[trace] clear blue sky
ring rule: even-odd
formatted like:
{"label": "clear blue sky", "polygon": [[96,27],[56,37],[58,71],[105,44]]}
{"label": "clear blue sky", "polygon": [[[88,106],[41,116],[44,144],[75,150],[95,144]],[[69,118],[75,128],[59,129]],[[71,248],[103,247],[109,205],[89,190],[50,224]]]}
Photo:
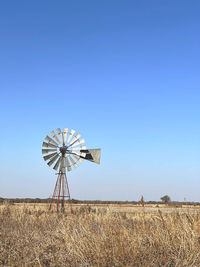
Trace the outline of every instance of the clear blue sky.
{"label": "clear blue sky", "polygon": [[200,112],[200,18],[199,14],[200,4],[199,0],[161,0],[146,0],[56,1],[13,1],[7,0],[1,2],[0,9],[0,130],[1,150],[0,157],[0,197],[47,197],[52,193],[56,178],[54,171],[47,166],[41,155],[41,144],[46,134],[58,127],[74,128],[84,136],[87,146],[91,148],[102,147],[101,166],[86,161],[77,169],[68,174],[72,197],[79,199],[125,200],[138,200],[142,194],[146,200],[157,200],[166,193],[174,200],[181,200],[185,197],[189,200],[200,201],[200,126],[199,122]]}

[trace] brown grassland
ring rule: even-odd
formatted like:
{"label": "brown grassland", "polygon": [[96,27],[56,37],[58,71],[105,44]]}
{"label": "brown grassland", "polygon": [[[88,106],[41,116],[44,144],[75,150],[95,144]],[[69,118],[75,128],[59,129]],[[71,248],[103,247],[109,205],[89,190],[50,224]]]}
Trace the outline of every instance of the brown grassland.
{"label": "brown grassland", "polygon": [[47,266],[51,267],[73,266],[77,267],[86,266],[125,266],[129,267],[134,266],[200,266],[200,209],[196,208],[176,208],[136,207],[131,209],[131,207],[100,207],[78,206],[73,208],[73,215],[66,211],[66,213],[57,215],[54,211],[49,212],[46,205],[12,205],[5,203],[0,208],[0,266],[14,266],[18,267]]}

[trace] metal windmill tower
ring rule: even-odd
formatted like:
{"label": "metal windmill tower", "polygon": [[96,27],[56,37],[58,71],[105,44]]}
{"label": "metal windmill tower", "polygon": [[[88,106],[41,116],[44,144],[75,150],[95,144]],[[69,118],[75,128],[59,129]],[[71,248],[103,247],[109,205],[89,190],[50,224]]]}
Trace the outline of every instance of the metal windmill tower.
{"label": "metal windmill tower", "polygon": [[53,169],[58,172],[57,179],[53,194],[50,209],[53,202],[56,202],[57,206],[57,211],[58,213],[61,205],[61,211],[64,212],[64,206],[67,199],[71,204],[70,193],[67,178],[66,171],[66,167],[68,172],[72,170],[73,167],[77,168],[79,166],[78,163],[82,163],[83,160],[86,160],[100,164],[101,149],[86,149],[85,140],[79,138],[82,136],[78,133],[75,134],[75,130],[66,128],[65,127],[63,133],[59,127],[57,130],[58,137],[54,131],[50,132],[52,138],[47,135],[45,138],[45,142],[41,146],[46,148],[42,150],[42,154],[48,154],[43,157],[45,161],[49,161],[46,163],[50,166],[54,164]]}

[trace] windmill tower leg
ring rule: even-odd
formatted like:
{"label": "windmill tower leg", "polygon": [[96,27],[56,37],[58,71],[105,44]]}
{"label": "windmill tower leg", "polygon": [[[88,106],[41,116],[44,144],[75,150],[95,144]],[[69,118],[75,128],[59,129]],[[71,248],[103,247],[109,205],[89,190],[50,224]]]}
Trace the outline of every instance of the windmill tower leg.
{"label": "windmill tower leg", "polygon": [[71,212],[72,214],[73,212],[72,205],[72,201],[71,200],[69,188],[66,174],[65,172],[65,183],[66,191],[68,198],[70,208]]}
{"label": "windmill tower leg", "polygon": [[62,190],[62,196],[61,205],[61,209],[62,213],[64,213],[65,199],[65,190],[64,179],[64,175],[62,172],[61,176]]}
{"label": "windmill tower leg", "polygon": [[50,203],[49,209],[50,211],[54,202],[55,204],[56,196],[58,195],[59,187],[59,179],[60,179],[59,175],[58,175],[55,186],[53,194],[51,198]]}
{"label": "windmill tower leg", "polygon": [[59,186],[57,198],[57,213],[59,213],[59,209],[60,199],[61,185],[62,185],[61,178],[61,176],[63,175],[59,174]]}
{"label": "windmill tower leg", "polygon": [[51,210],[53,203],[57,202],[56,203],[56,207],[57,213],[59,213],[60,209],[63,214],[65,210],[65,201],[68,200],[68,203],[71,211],[72,213],[72,205],[71,201],[69,188],[67,180],[66,172],[59,171],[61,172],[58,174],[57,181],[55,186],[53,195],[51,201],[49,210],[50,208]]}

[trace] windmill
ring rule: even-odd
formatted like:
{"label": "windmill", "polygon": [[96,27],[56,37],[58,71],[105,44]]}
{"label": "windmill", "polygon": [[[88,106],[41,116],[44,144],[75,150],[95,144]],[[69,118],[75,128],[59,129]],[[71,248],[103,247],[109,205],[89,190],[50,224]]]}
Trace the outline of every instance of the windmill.
{"label": "windmill", "polygon": [[61,205],[61,211],[64,212],[64,206],[67,199],[70,204],[71,202],[70,193],[67,179],[66,168],[69,173],[73,168],[77,168],[83,160],[87,160],[95,163],[100,164],[101,149],[86,149],[85,140],[81,137],[80,133],[76,133],[73,129],[64,128],[63,133],[59,127],[57,130],[57,134],[53,131],[50,132],[51,137],[47,135],[42,145],[42,154],[47,154],[43,158],[47,163],[49,167],[52,166],[55,171],[58,171],[57,175],[57,179],[53,194],[51,203],[50,208],[53,202],[56,202],[57,206],[57,211],[58,213]]}

